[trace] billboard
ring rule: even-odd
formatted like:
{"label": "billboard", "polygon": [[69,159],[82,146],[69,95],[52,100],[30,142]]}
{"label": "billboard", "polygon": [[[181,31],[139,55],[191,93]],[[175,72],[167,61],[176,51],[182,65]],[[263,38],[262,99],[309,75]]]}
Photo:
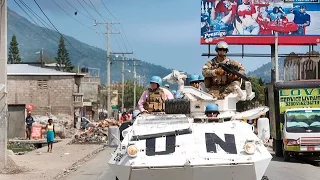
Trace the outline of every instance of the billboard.
{"label": "billboard", "polygon": [[320,12],[320,0],[201,0],[201,44],[215,44],[219,41],[223,40],[230,44],[239,45],[245,44],[250,45],[264,45],[275,44],[274,32],[278,32],[279,37],[278,41],[280,45],[303,45],[316,44],[320,42]]}
{"label": "billboard", "polygon": [[279,93],[280,113],[283,113],[286,109],[297,108],[302,108],[306,107],[315,108],[319,108],[320,104],[320,88],[305,88],[303,89],[284,89],[279,91]]}

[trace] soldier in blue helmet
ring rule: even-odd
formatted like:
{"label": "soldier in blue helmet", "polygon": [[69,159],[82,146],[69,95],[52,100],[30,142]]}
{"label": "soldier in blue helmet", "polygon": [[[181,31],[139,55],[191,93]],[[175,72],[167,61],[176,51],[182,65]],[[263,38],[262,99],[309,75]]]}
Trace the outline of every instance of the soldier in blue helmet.
{"label": "soldier in blue helmet", "polygon": [[189,81],[190,85],[197,89],[201,88],[200,87],[199,84],[200,83],[199,79],[199,75],[190,75],[190,79],[189,77],[190,80]]}
{"label": "soldier in blue helmet", "polygon": [[199,75],[199,80],[200,84],[202,82],[204,82],[204,76],[203,75]]}
{"label": "soldier in blue helmet", "polygon": [[219,111],[218,105],[214,103],[210,103],[212,104],[208,104],[206,107],[205,111],[205,115],[208,117],[216,117],[220,114]]}
{"label": "soldier in blue helmet", "polygon": [[162,81],[161,77],[157,76],[152,76],[150,80],[150,88],[149,88],[145,91],[143,93],[138,102],[138,107],[141,113],[142,112],[164,112],[165,105],[165,101],[169,99],[174,99],[173,95],[168,89],[164,88],[161,87],[162,83]]}
{"label": "soldier in blue helmet", "polygon": [[204,76],[203,75],[199,75],[199,84],[200,90],[205,91],[203,92],[208,92],[208,90],[205,86],[204,81]]}

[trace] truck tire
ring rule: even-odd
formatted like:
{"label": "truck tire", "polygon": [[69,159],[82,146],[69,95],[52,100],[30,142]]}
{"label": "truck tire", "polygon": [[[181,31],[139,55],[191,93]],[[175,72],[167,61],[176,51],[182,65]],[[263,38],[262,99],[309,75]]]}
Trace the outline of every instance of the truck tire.
{"label": "truck tire", "polygon": [[274,146],[275,152],[276,157],[283,157],[283,147],[282,140],[274,140],[276,139],[273,140],[274,144],[273,144],[275,147]]}
{"label": "truck tire", "polygon": [[186,99],[173,99],[165,101],[165,113],[168,114],[190,114],[190,101]]}
{"label": "truck tire", "polygon": [[270,179],[266,176],[263,176],[261,180],[268,180]]}
{"label": "truck tire", "polygon": [[288,152],[284,150],[284,146],[282,149],[283,149],[283,153],[284,161],[286,162],[290,162],[290,156]]}
{"label": "truck tire", "polygon": [[284,161],[286,162],[290,162],[290,154],[289,156],[288,152],[284,151],[283,153]]}

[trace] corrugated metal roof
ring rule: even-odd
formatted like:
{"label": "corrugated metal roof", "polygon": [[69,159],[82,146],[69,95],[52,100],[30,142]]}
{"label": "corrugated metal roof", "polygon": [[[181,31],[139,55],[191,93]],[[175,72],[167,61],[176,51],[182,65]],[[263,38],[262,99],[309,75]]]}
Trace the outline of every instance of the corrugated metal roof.
{"label": "corrugated metal roof", "polygon": [[45,68],[43,68],[26,64],[8,64],[7,67],[7,75],[66,75],[73,76],[78,74],[76,73],[63,72],[51,69]]}

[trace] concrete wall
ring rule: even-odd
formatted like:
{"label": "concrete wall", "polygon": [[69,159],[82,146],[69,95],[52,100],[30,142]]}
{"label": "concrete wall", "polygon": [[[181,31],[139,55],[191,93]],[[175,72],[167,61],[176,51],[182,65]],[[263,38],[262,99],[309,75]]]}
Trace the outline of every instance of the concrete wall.
{"label": "concrete wall", "polygon": [[80,92],[84,93],[83,99],[87,102],[97,102],[98,100],[98,89],[99,85],[98,83],[82,82],[80,88],[81,89]]}
{"label": "concrete wall", "polygon": [[8,139],[15,138],[25,138],[25,105],[9,105],[8,108],[8,114],[9,112],[8,121],[8,133],[7,137]]}
{"label": "concrete wall", "polygon": [[34,105],[34,109],[31,114],[41,115],[45,115],[48,113],[55,115],[59,114],[74,115],[74,104],[73,106],[74,101],[73,94],[75,87],[75,80],[74,76],[16,76],[8,75],[8,104],[30,104],[30,103]]}

